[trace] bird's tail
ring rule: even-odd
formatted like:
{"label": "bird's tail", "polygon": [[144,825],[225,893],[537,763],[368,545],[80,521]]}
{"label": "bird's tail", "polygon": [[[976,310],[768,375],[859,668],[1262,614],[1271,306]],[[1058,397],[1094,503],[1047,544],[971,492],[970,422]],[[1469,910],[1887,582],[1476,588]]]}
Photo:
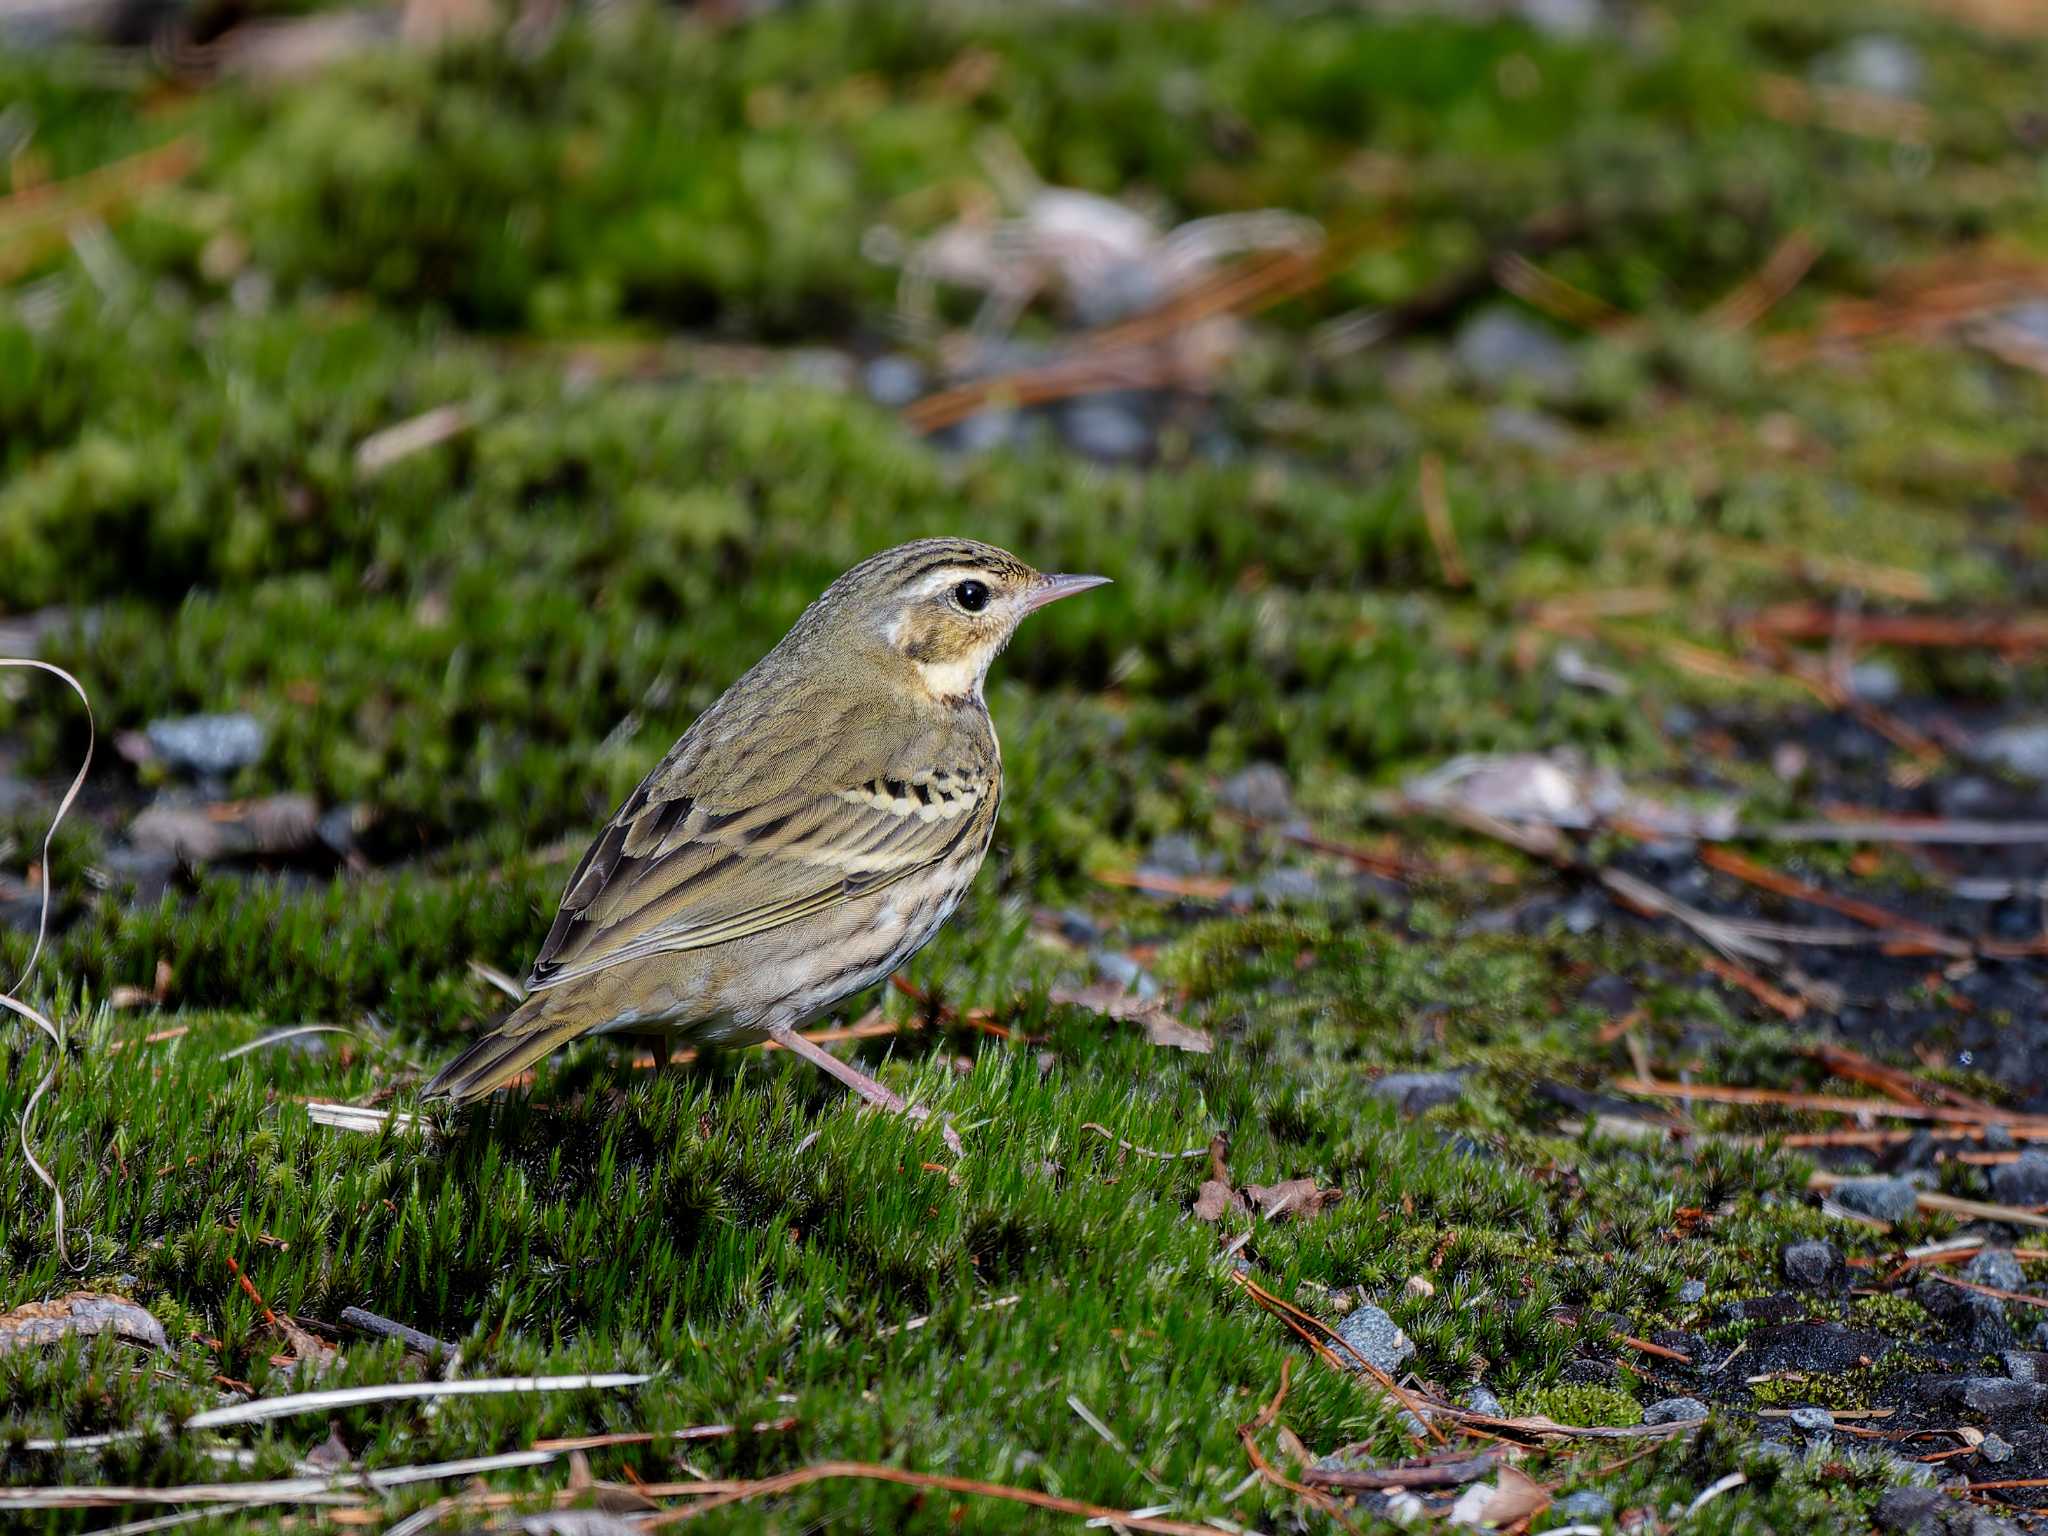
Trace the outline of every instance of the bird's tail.
{"label": "bird's tail", "polygon": [[483,1033],[435,1076],[423,1092],[423,1099],[445,1099],[460,1105],[486,1096],[589,1028],[589,1021],[582,1010],[562,1007],[559,994],[537,991]]}

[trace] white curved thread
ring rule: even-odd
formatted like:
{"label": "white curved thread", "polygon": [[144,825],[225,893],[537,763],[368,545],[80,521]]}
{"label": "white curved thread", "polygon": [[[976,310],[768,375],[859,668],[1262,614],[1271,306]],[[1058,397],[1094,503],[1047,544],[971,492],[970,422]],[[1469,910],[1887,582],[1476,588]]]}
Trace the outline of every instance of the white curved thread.
{"label": "white curved thread", "polygon": [[89,742],[80,766],[53,815],[42,846],[40,908],[34,947],[22,972],[9,992],[0,992],[0,1006],[22,1018],[48,1036],[53,1048],[53,1062],[31,1092],[20,1117],[19,1139],[22,1155],[37,1178],[51,1192],[56,1250],[61,1263],[70,1264],[65,1225],[66,1205],[58,1182],[33,1152],[30,1132],[36,1108],[55,1083],[64,1062],[66,1041],[62,1026],[14,995],[30,981],[45,943],[51,902],[50,852],[57,830],[80,794],[88,776],[96,743],[96,729],[89,697],[78,679],[62,667],[32,658],[0,657],[0,668],[34,669],[57,677],[75,691],[86,711]]}

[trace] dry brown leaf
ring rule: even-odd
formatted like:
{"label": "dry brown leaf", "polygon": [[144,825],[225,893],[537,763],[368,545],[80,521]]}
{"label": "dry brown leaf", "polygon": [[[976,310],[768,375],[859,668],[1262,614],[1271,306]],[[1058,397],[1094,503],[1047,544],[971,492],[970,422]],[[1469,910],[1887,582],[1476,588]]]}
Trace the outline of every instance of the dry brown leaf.
{"label": "dry brown leaf", "polygon": [[1311,1217],[1344,1198],[1342,1190],[1334,1188],[1319,1188],[1313,1178],[1296,1178],[1271,1187],[1248,1185],[1245,1192],[1255,1210],[1270,1219]]}
{"label": "dry brown leaf", "polygon": [[1242,1202],[1233,1188],[1226,1182],[1210,1178],[1202,1183],[1191,1213],[1198,1221],[1215,1222],[1228,1212],[1242,1208]]}
{"label": "dry brown leaf", "polygon": [[350,1466],[354,1459],[353,1454],[346,1442],[341,1437],[338,1420],[331,1420],[327,1437],[309,1451],[304,1459],[310,1464],[323,1470],[336,1470]]}
{"label": "dry brown leaf", "polygon": [[160,1349],[169,1347],[162,1327],[148,1311],[121,1296],[78,1291],[55,1301],[27,1303],[0,1316],[0,1354],[15,1347],[52,1344],[67,1336],[93,1336],[107,1331],[122,1339]]}
{"label": "dry brown leaf", "polygon": [[1502,1465],[1493,1492],[1482,1512],[1482,1522],[1488,1526],[1503,1527],[1526,1521],[1543,1512],[1551,1503],[1549,1490],[1512,1465]]}
{"label": "dry brown leaf", "polygon": [[1490,1484],[1473,1484],[1463,1492],[1448,1515],[1448,1523],[1455,1527],[1497,1529],[1520,1526],[1548,1507],[1550,1498],[1547,1490],[1512,1465],[1504,1464],[1499,1467],[1496,1481]]}
{"label": "dry brown leaf", "polygon": [[1097,983],[1081,989],[1054,988],[1050,996],[1053,1003],[1083,1008],[1115,1021],[1134,1021],[1143,1024],[1149,1043],[1196,1053],[1209,1053],[1214,1047],[1207,1033],[1181,1022],[1159,999],[1142,998],[1127,992],[1114,983]]}

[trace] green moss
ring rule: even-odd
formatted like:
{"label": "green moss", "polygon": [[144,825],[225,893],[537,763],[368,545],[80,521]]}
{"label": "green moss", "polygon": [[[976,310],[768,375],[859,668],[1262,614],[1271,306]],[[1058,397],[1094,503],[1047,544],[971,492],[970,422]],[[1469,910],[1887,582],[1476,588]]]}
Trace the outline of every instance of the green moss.
{"label": "green moss", "polygon": [[1521,1414],[1543,1414],[1560,1423],[1593,1427],[1634,1425],[1642,1423],[1642,1408],[1630,1394],[1617,1388],[1561,1384],[1518,1395],[1513,1402],[1514,1412]]}

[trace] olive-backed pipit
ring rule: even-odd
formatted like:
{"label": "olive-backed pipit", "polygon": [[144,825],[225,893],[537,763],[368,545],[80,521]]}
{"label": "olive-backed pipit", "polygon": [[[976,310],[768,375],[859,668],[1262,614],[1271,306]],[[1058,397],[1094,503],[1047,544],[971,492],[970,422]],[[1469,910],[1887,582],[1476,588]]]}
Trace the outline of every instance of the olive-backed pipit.
{"label": "olive-backed pipit", "polygon": [[1025,616],[1050,602],[1104,583],[1105,577],[1042,574],[999,548],[949,537],[910,543],[870,558],[836,580],[772,650],[699,718],[619,809],[580,861],[530,973],[528,997],[439,1073],[425,1093],[460,1103],[483,1097],[571,1039],[594,1033],[654,1035],[662,1049],[675,1040],[742,1044],[769,1038],[813,1061],[871,1102],[899,1112],[906,1107],[889,1089],[795,1033],[801,1024],[892,973],[931,938],[958,905],[990,845],[1002,783],[999,747],[982,693],[987,670]]}

